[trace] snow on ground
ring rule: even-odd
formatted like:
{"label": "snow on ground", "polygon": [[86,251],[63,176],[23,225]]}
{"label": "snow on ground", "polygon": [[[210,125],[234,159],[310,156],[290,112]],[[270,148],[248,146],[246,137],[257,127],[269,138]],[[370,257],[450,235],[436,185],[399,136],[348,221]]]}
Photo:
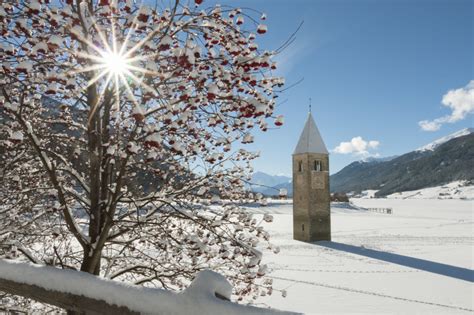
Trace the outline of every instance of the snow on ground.
{"label": "snow on ground", "polygon": [[[473,202],[465,200],[411,200],[377,199],[351,199],[355,206],[341,203],[332,205],[332,242],[306,243],[292,240],[292,203],[273,203],[266,207],[251,209],[257,213],[270,213],[274,215],[274,222],[265,226],[272,236],[272,241],[282,249],[279,254],[268,253],[263,257],[271,270],[275,289],[286,289],[288,293],[286,299],[276,292],[271,296],[261,297],[257,301],[278,309],[315,314],[401,314],[466,314],[473,313],[473,221]],[[365,211],[359,207],[392,207],[393,215]]]}
{"label": "snow on ground", "polygon": [[370,198],[375,198],[375,194],[379,191],[377,190],[364,190],[366,191],[362,191],[360,195],[360,198],[365,198],[363,199]]}
{"label": "snow on ground", "polygon": [[387,196],[387,198],[398,199],[470,199],[474,199],[474,185],[468,185],[468,181],[455,181],[448,184],[440,186],[426,188],[418,190],[401,192],[395,193]]}

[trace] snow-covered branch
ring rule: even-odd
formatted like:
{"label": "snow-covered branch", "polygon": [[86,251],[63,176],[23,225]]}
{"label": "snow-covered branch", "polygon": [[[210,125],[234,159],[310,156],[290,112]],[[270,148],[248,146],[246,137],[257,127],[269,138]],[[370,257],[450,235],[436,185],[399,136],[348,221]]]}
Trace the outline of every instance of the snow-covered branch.
{"label": "snow-covered branch", "polygon": [[[260,248],[272,247],[268,234],[252,215],[239,206],[246,200],[258,201],[259,197],[246,192],[245,181],[253,170],[251,163],[258,155],[243,148],[252,141],[256,128],[265,133],[271,124],[281,126],[283,118],[275,114],[277,93],[285,80],[275,76],[274,52],[261,49],[257,44],[267,31],[264,14],[259,21],[254,11],[215,5],[206,9],[201,0],[188,3],[173,0],[167,9],[165,3],[93,0],[87,1],[26,1],[13,0],[0,3],[0,171],[2,178],[0,189],[0,232],[0,240],[20,241],[40,263],[70,267],[100,276],[112,275],[118,280],[180,290],[184,289],[200,271],[210,269],[223,273],[233,284],[235,298],[250,300],[272,292],[271,281],[266,281],[265,266],[261,265]],[[0,250],[0,257],[10,254]]]}

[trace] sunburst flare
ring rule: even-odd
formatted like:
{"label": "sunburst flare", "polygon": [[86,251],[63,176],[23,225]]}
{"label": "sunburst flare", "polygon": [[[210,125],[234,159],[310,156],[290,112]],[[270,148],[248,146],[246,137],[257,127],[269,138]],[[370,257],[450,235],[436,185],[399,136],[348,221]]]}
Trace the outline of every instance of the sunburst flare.
{"label": "sunburst flare", "polygon": [[[70,73],[74,74],[88,72],[93,72],[93,77],[89,79],[85,88],[87,88],[97,83],[101,79],[106,78],[95,104],[93,105],[89,114],[89,120],[92,118],[100,105],[103,97],[110,85],[114,85],[115,103],[116,108],[120,109],[120,94],[123,89],[126,92],[134,105],[132,106],[139,106],[138,102],[133,94],[132,84],[154,93],[154,90],[144,82],[143,76],[151,71],[138,65],[138,62],[147,59],[152,56],[143,56],[137,57],[133,55],[143,44],[143,40],[128,48],[128,41],[135,30],[136,16],[133,23],[134,25],[127,34],[123,43],[119,43],[115,29],[115,19],[111,16],[110,23],[112,31],[105,35],[92,15],[90,15],[93,25],[97,32],[101,42],[97,44],[85,38],[80,38],[95,54],[79,52],[77,56],[93,62],[85,67],[75,70]],[[145,40],[149,40],[148,36]]]}

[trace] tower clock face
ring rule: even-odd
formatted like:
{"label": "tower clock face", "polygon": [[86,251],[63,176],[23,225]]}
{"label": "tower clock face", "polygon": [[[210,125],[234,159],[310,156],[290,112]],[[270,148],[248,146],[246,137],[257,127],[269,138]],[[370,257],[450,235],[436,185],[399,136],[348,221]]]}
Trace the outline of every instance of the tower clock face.
{"label": "tower clock face", "polygon": [[325,175],[324,173],[315,171],[312,171],[311,178],[311,188],[314,189],[325,189],[324,175]]}

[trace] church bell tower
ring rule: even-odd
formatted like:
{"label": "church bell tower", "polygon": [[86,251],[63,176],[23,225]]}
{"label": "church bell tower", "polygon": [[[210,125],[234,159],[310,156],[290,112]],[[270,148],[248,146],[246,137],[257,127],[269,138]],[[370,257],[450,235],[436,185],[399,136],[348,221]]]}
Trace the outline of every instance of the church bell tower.
{"label": "church bell tower", "polygon": [[313,118],[310,111],[297,145],[293,154],[293,239],[308,242],[327,240],[325,241],[331,241],[330,199],[329,176],[329,154]]}

